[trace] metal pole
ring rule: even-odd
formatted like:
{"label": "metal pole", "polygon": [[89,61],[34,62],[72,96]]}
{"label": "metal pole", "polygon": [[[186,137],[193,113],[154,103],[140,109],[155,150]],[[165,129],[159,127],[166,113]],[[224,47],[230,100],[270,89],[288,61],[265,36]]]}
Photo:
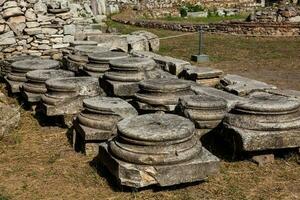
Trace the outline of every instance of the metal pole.
{"label": "metal pole", "polygon": [[204,32],[202,26],[201,26],[199,30],[199,54],[197,55],[202,55],[203,51],[204,43],[203,45],[204,40],[203,42],[204,38]]}

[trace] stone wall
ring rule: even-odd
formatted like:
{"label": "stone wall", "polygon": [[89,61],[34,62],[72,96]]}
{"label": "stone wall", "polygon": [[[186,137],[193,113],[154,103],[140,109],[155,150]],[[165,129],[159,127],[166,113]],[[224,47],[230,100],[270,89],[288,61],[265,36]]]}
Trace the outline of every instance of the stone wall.
{"label": "stone wall", "polygon": [[183,4],[187,3],[196,4],[200,4],[208,8],[236,8],[244,10],[246,10],[250,9],[254,7],[260,7],[265,5],[264,0],[263,0],[259,2],[256,0],[189,0],[185,1],[181,0],[143,0],[139,1],[135,0],[129,0],[125,1],[122,1],[121,5],[134,5],[138,7],[140,9],[145,9],[166,8],[170,8],[177,7]]}
{"label": "stone wall", "polygon": [[77,38],[80,39],[84,39],[84,34],[91,32],[101,33],[101,30],[93,30],[92,26],[95,25],[95,21],[99,24],[101,21],[101,17],[96,19],[90,8],[89,4],[84,4],[72,3],[72,1],[62,0],[0,0],[0,59],[3,58],[19,54],[25,54],[49,57],[57,59],[61,58],[61,54],[60,49],[67,47]]}
{"label": "stone wall", "polygon": [[121,23],[143,27],[148,28],[155,28],[171,30],[177,31],[192,32],[198,31],[201,25],[206,31],[216,33],[236,34],[240,35],[257,36],[300,36],[300,23],[274,23],[252,22],[226,22],[211,24],[194,24],[176,23],[166,22],[151,20],[141,20],[127,19],[114,17],[113,20]]}

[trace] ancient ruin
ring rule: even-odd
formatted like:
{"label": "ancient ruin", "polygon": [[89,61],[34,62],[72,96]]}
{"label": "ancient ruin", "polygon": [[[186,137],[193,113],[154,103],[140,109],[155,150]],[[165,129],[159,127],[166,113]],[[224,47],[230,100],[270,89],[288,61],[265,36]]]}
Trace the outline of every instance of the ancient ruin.
{"label": "ancient ruin", "polygon": [[193,95],[191,96],[187,96],[179,98],[179,106],[181,111],[183,115],[193,121],[197,129],[197,134],[201,137],[208,132],[214,129],[220,125],[227,112],[227,104],[225,100],[221,98],[216,97],[207,95]]}
{"label": "ancient ruin", "polygon": [[97,156],[98,152],[99,144],[104,142],[112,138],[117,135],[117,123],[123,119],[134,116],[138,114],[136,110],[128,103],[122,99],[111,97],[101,97],[97,96],[99,97],[95,97],[83,100],[83,104],[84,110],[78,115],[77,119],[73,123],[75,131],[73,138],[74,144],[74,148],[82,151],[88,156],[93,158]]}
{"label": "ancient ruin", "polygon": [[47,92],[42,95],[43,111],[47,116],[70,115],[77,114],[81,111],[83,107],[82,102],[84,99],[100,95],[106,95],[103,91],[99,86],[99,82],[97,78],[91,77],[70,77],[68,78],[59,78],[47,80],[46,83]]}
{"label": "ancient ruin", "polygon": [[25,83],[27,81],[26,77],[26,73],[32,71],[40,69],[41,70],[57,69],[60,67],[60,63],[56,61],[52,60],[48,60],[42,59],[44,60],[37,58],[39,59],[22,60],[14,62],[11,65],[11,72],[8,73],[7,77],[5,77],[6,82],[7,82],[10,89],[10,92],[14,94],[20,92],[20,88],[24,82]]}
{"label": "ancient ruin", "polygon": [[278,149],[298,147],[300,142],[299,137],[299,129],[300,125],[299,114],[299,109],[300,105],[298,101],[277,95],[260,92],[252,93],[249,98],[241,103],[237,103],[234,109],[225,117],[224,122],[227,131],[232,131],[227,134],[237,134],[237,148],[244,151],[258,151],[274,149]]}
{"label": "ancient ruin", "polygon": [[195,133],[195,128],[192,122],[182,117],[170,114],[147,114],[122,120],[117,126],[118,130],[118,136],[107,144],[101,144],[99,151],[100,162],[104,164],[111,173],[116,177],[120,184],[132,187],[139,188],[151,185],[167,186],[182,183],[198,181],[206,179],[208,175],[216,173],[219,168],[219,159],[211,154],[202,146]]}
{"label": "ancient ruin", "polygon": [[138,86],[139,82],[146,79],[158,77],[155,73],[156,66],[155,62],[151,59],[144,58],[130,57],[131,58],[126,58],[114,60],[110,61],[110,70],[104,74],[102,83],[101,85],[104,89],[106,93],[112,96],[123,97],[132,97],[139,90]]}
{"label": "ancient ruin", "polygon": [[109,52],[97,53],[89,54],[88,57],[88,62],[87,64],[83,66],[83,72],[89,76],[95,77],[102,78],[105,72],[109,70],[109,62],[116,59],[120,59],[125,58],[129,56],[127,53],[121,52],[111,51],[107,51]]}
{"label": "ancient ruin", "polygon": [[173,112],[178,102],[179,97],[195,94],[191,89],[191,83],[187,81],[178,79],[163,78],[165,79],[155,79],[142,81],[139,85],[140,90],[135,94],[135,102],[138,108],[142,112],[153,112],[158,111]]}
{"label": "ancient ruin", "polygon": [[41,98],[41,95],[47,92],[47,89],[45,83],[47,80],[57,78],[74,77],[75,75],[73,72],[69,71],[62,70],[58,70],[52,69],[54,70],[36,70],[26,73],[26,82],[22,84],[21,89],[22,87],[22,94],[26,100],[30,103],[36,103],[40,102]]}

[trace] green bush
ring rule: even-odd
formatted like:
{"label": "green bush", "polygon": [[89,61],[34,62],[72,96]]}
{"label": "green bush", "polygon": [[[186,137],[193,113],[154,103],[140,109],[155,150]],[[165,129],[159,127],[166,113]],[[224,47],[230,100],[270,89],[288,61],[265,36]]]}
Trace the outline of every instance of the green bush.
{"label": "green bush", "polygon": [[207,10],[204,8],[206,7],[204,7],[200,5],[194,5],[190,3],[187,3],[185,4],[180,7],[180,11],[181,17],[186,17],[188,12],[198,12]]}

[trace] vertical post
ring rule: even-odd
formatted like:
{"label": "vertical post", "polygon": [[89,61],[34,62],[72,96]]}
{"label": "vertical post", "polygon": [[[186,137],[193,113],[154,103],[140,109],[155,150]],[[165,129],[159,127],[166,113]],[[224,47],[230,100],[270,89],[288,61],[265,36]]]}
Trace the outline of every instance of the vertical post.
{"label": "vertical post", "polygon": [[198,31],[199,33],[199,40],[198,55],[193,55],[191,56],[191,60],[199,63],[200,62],[208,62],[209,60],[209,56],[204,54],[204,33],[203,26],[200,26]]}
{"label": "vertical post", "polygon": [[203,30],[202,26],[200,26],[199,33],[199,51],[198,55],[201,55],[203,52]]}

